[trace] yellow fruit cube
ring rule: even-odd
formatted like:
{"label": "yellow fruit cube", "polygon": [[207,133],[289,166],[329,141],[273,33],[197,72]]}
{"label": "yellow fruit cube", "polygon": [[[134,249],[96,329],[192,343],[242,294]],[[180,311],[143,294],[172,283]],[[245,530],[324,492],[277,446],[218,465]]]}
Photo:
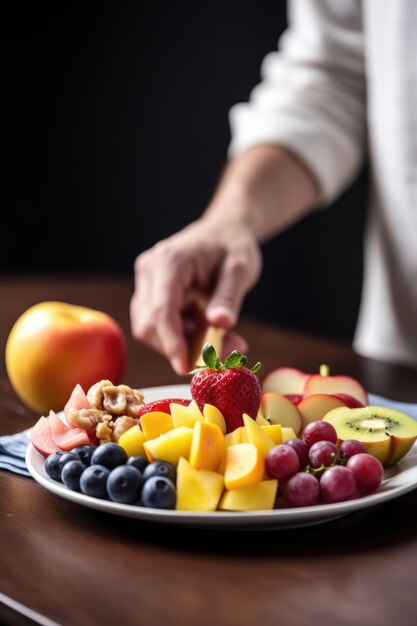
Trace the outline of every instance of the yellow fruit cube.
{"label": "yellow fruit cube", "polygon": [[261,426],[262,430],[268,434],[274,442],[277,445],[282,443],[282,428],[280,424],[270,424],[265,426]]}
{"label": "yellow fruit cube", "polygon": [[151,440],[173,429],[174,425],[171,417],[169,414],[162,412],[156,411],[147,413],[141,416],[140,421],[145,440]]}
{"label": "yellow fruit cube", "polygon": [[188,458],[191,446],[193,435],[193,430],[187,427],[181,426],[165,433],[154,439],[144,442],[144,449],[148,459],[151,462],[155,460],[163,460],[168,462],[175,466],[177,465],[180,457]]}
{"label": "yellow fruit cube", "polygon": [[223,476],[215,472],[203,469],[201,470],[194,469],[185,458],[180,458],[177,470],[177,492],[176,509],[187,511],[215,511],[223,491],[224,483]]}
{"label": "yellow fruit cube", "polygon": [[214,471],[218,470],[224,455],[224,437],[219,427],[215,424],[204,422],[197,422],[194,427],[193,436],[189,457],[190,464],[197,469],[205,469]]}
{"label": "yellow fruit cube", "polygon": [[270,425],[270,422],[265,418],[261,412],[259,410],[255,421],[258,425],[263,426]]}
{"label": "yellow fruit cube", "polygon": [[214,406],[209,404],[205,404],[203,410],[204,420],[209,423],[216,424],[220,429],[223,435],[226,435],[227,430],[226,425],[225,419],[224,419],[223,415],[218,408]]}
{"label": "yellow fruit cube", "polygon": [[170,409],[174,428],[181,426],[185,426],[193,429],[195,423],[204,419],[202,414],[194,400],[192,400],[188,406],[186,406],[174,403],[170,403]]}
{"label": "yellow fruit cube", "polygon": [[278,480],[266,480],[254,485],[233,489],[225,492],[220,502],[219,507],[220,510],[251,511],[254,510],[270,510],[274,508],[278,484]]}
{"label": "yellow fruit cube", "polygon": [[267,458],[266,457],[270,449],[276,445],[273,440],[262,427],[257,424],[250,416],[244,414],[243,416],[248,442],[256,446],[263,458]]}
{"label": "yellow fruit cube", "polygon": [[125,450],[128,456],[145,456],[145,451],[143,446],[144,442],[144,436],[142,431],[139,425],[135,425],[121,435],[118,442],[121,447]]}
{"label": "yellow fruit cube", "polygon": [[248,443],[242,443],[229,446],[226,450],[226,458],[224,479],[226,488],[231,489],[255,484],[261,481],[263,477],[265,464],[263,457],[255,445]]}
{"label": "yellow fruit cube", "polygon": [[285,443],[288,439],[297,438],[297,437],[292,427],[286,427],[282,426],[281,428],[282,432],[282,443]]}

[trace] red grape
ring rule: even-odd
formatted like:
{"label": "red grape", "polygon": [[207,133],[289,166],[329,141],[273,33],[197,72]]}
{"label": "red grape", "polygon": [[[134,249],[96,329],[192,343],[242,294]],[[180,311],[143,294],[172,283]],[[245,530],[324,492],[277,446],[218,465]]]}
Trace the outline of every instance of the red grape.
{"label": "red grape", "polygon": [[312,445],[309,451],[309,460],[311,467],[318,468],[322,466],[329,467],[336,464],[339,454],[339,450],[335,444],[329,441],[319,441]]}
{"label": "red grape", "polygon": [[383,467],[379,460],[367,453],[359,453],[350,458],[345,466],[353,473],[355,479],[358,492],[362,495],[372,493],[378,488],[382,481],[383,477]]}
{"label": "red grape", "polygon": [[293,439],[288,439],[285,443],[293,448],[297,454],[299,458],[300,466],[300,470],[305,468],[308,463],[308,451],[309,449],[306,443],[300,439],[296,438],[291,438]]}
{"label": "red grape", "polygon": [[268,453],[266,460],[266,470],[270,478],[281,479],[286,480],[298,472],[300,465],[298,456],[294,449],[290,446],[285,444],[281,444],[272,448]]}
{"label": "red grape", "polygon": [[346,467],[336,465],[326,470],[320,479],[320,487],[322,496],[324,500],[330,503],[340,502],[351,499],[356,494],[356,485],[355,478],[351,470]]}
{"label": "red grape", "polygon": [[353,456],[360,453],[366,453],[367,449],[363,443],[357,440],[353,439],[349,439],[342,442],[339,447],[340,452],[349,459]]}
{"label": "red grape", "polygon": [[302,433],[303,439],[310,448],[314,443],[320,441],[330,441],[335,444],[337,440],[337,433],[333,425],[328,422],[317,420],[309,423],[304,429]]}
{"label": "red grape", "polygon": [[320,492],[319,480],[311,474],[301,472],[294,475],[286,484],[284,488],[283,494],[285,502],[287,505],[295,507],[304,506],[310,506],[316,504],[318,500]]}

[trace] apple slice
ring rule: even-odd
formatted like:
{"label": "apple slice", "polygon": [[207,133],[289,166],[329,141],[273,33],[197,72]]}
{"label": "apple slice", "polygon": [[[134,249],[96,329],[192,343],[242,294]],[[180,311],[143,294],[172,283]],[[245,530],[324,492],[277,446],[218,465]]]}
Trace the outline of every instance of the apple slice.
{"label": "apple slice", "polygon": [[289,367],[282,367],[274,370],[266,376],[262,384],[262,391],[266,393],[270,392],[285,395],[303,395],[306,382],[309,377],[309,375],[295,368]]}
{"label": "apple slice", "polygon": [[343,400],[334,395],[320,393],[305,397],[300,403],[297,408],[301,415],[302,419],[302,429],[304,429],[310,422],[320,420],[328,413],[332,410],[337,408],[346,406]]}
{"label": "apple slice", "polygon": [[302,425],[302,417],[297,407],[288,399],[283,395],[276,393],[268,392],[261,395],[261,405],[260,409],[263,416],[272,424],[282,424],[280,426],[291,427],[297,435],[299,433]]}
{"label": "apple slice", "polygon": [[368,405],[368,399],[367,392],[359,382],[353,378],[344,375],[330,376],[327,364],[320,367],[320,374],[315,374],[308,377],[305,383],[304,392],[304,396],[309,396],[315,394],[331,394],[333,395],[342,393],[347,394],[356,398],[364,405]]}

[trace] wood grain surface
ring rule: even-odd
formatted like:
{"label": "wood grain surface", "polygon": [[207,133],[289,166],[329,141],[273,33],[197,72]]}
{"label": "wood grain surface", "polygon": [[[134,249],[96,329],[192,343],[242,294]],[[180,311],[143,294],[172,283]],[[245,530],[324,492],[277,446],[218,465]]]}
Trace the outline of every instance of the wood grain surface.
{"label": "wood grain surface", "polygon": [[[290,530],[238,531],[204,530],[146,523],[96,512],[60,499],[30,479],[0,471],[0,624],[56,623],[67,626],[161,625],[282,626],[357,626],[414,625],[417,621],[417,490],[384,505],[380,505],[322,525]],[[177,378],[163,358],[130,339],[128,313],[131,284],[125,278],[1,278],[0,282],[0,338],[2,352],[9,331],[16,318],[33,303],[53,299],[102,309],[113,315],[125,329],[130,352],[125,380],[138,388],[186,381]],[[280,365],[292,365],[313,372],[323,361],[331,365],[333,372],[357,376],[369,390],[398,400],[417,401],[417,371],[356,357],[348,345],[283,330],[248,319],[239,325],[251,344],[250,359],[263,361],[263,374]],[[9,434],[31,426],[37,417],[23,406],[10,388],[2,360],[0,375],[0,434]]]}

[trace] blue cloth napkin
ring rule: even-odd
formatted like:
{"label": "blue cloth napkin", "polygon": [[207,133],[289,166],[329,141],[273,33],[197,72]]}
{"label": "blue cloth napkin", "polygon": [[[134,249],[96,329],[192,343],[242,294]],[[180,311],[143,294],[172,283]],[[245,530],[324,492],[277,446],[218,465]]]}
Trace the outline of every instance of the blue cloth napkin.
{"label": "blue cloth napkin", "polygon": [[[14,435],[0,437],[0,469],[7,470],[25,476],[30,476],[25,463],[25,458],[26,450],[30,440],[29,435],[30,429]],[[369,404],[385,406],[393,408],[403,412],[417,420],[417,404],[406,403],[393,401],[373,394],[369,394]]]}
{"label": "blue cloth napkin", "polygon": [[26,450],[30,440],[29,437],[29,430],[28,430],[12,435],[0,437],[0,469],[6,470],[25,476],[31,476],[26,467],[25,458]]}

